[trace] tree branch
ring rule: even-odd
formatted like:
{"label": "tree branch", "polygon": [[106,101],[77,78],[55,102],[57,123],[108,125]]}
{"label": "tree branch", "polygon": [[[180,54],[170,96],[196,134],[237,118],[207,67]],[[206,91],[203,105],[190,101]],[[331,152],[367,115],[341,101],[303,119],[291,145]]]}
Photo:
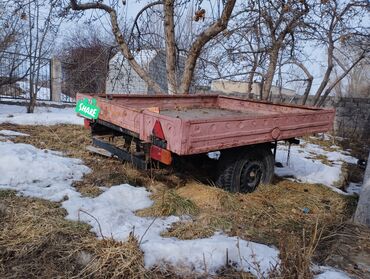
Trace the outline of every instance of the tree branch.
{"label": "tree branch", "polygon": [[160,93],[163,91],[159,85],[150,77],[148,71],[144,70],[142,66],[138,64],[128,46],[128,45],[123,36],[120,28],[118,24],[117,14],[116,10],[109,6],[100,2],[91,2],[82,4],[78,4],[76,0],[70,0],[72,10],[81,11],[92,9],[96,9],[104,11],[109,14],[113,33],[118,44],[119,44],[122,55],[126,58],[131,66],[135,71],[148,85],[148,87],[152,88],[156,93]]}
{"label": "tree branch", "polygon": [[356,66],[361,60],[365,58],[365,52],[363,52],[350,67],[346,70],[326,89],[324,94],[320,100],[317,104],[318,107],[322,106],[324,103],[327,97],[335,86]]}
{"label": "tree branch", "polygon": [[197,60],[204,45],[216,36],[221,32],[226,29],[233,10],[236,2],[236,0],[228,0],[224,7],[221,17],[199,35],[192,45],[185,63],[185,67],[181,83],[180,92],[184,94],[189,92],[189,90]]}

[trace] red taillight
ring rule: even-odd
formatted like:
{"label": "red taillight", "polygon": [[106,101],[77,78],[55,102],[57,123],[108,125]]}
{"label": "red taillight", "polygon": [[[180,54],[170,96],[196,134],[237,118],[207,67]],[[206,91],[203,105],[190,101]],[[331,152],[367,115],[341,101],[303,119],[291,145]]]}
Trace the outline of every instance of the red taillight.
{"label": "red taillight", "polygon": [[150,151],[150,156],[151,158],[161,162],[164,164],[169,165],[172,163],[172,157],[171,152],[165,149],[163,149],[157,146],[152,145]]}
{"label": "red taillight", "polygon": [[90,120],[89,120],[85,118],[84,121],[84,128],[89,129],[90,129],[90,122],[91,124]]}

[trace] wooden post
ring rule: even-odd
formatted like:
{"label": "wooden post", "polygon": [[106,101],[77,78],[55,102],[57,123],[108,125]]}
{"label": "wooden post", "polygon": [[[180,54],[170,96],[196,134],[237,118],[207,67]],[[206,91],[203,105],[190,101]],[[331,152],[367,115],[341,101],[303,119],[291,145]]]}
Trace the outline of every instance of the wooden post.
{"label": "wooden post", "polygon": [[61,63],[57,58],[53,57],[51,60],[51,101],[60,102],[61,102],[62,80],[62,68]]}
{"label": "wooden post", "polygon": [[362,187],[356,211],[354,217],[354,222],[360,224],[364,225],[370,228],[370,154],[369,152],[368,162],[365,173]]}

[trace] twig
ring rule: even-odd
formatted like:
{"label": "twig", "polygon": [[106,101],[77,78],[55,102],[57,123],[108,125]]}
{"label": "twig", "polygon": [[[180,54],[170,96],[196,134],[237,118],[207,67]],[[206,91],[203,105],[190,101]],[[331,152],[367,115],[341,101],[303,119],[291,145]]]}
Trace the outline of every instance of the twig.
{"label": "twig", "polygon": [[105,238],[102,232],[102,229],[100,223],[96,217],[86,211],[82,209],[79,209],[79,212],[82,212],[86,214],[92,218],[97,222],[98,226],[99,232],[103,240],[105,240]]}
{"label": "twig", "polygon": [[143,235],[141,237],[139,242],[139,246],[141,244],[144,237],[152,225],[153,225],[157,218],[157,215],[152,221],[145,231]]}

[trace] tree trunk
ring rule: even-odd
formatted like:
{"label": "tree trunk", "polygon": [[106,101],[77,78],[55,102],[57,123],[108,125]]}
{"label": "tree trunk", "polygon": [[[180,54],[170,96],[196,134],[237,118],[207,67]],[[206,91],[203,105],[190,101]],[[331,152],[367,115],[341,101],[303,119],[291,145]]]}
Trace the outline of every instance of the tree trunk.
{"label": "tree trunk", "polygon": [[192,45],[189,51],[185,64],[184,72],[182,77],[180,91],[181,94],[188,94],[192,80],[197,60],[203,47],[207,43],[221,32],[226,29],[232,12],[236,2],[236,0],[228,0],[225,5],[222,14],[220,18],[200,34],[199,35]]}
{"label": "tree trunk", "polygon": [[252,89],[253,81],[255,73],[256,70],[258,66],[257,61],[254,61],[251,71],[248,76],[247,83],[247,90],[246,92],[249,97],[250,92],[251,94]]}
{"label": "tree trunk", "polygon": [[162,90],[160,86],[149,76],[148,72],[143,69],[142,66],[137,63],[124,39],[122,34],[118,26],[117,19],[116,15],[111,13],[111,15],[112,31],[120,48],[121,52],[123,55],[128,61],[131,66],[140,77],[141,78],[147,83],[149,88],[153,89],[153,90],[156,94],[161,93],[162,93]]}
{"label": "tree trunk", "polygon": [[274,76],[277,65],[280,46],[278,47],[276,47],[272,50],[271,51],[269,55],[270,57],[269,65],[267,71],[265,75],[264,86],[263,84],[262,99],[264,100],[268,100],[270,93]]}
{"label": "tree trunk", "polygon": [[36,105],[36,96],[34,93],[33,96],[31,98],[27,108],[27,113],[33,113],[34,111],[34,109]]}
{"label": "tree trunk", "polygon": [[354,217],[354,222],[359,224],[364,225],[370,228],[370,161],[369,163],[370,157],[370,152],[369,154],[368,162],[364,178],[363,183],[356,211]]}
{"label": "tree trunk", "polygon": [[304,64],[296,60],[295,60],[291,62],[291,63],[298,66],[306,74],[307,78],[307,86],[306,86],[304,94],[303,93],[302,105],[305,105],[311,89],[313,81],[313,77],[306,67],[305,68]]}
{"label": "tree trunk", "polygon": [[35,92],[35,86],[33,78],[31,77],[29,82],[30,88],[30,100],[27,107],[27,113],[33,113],[36,103],[36,98],[37,96]]}
{"label": "tree trunk", "polygon": [[307,79],[307,86],[306,86],[302,101],[302,105],[305,105],[311,89],[313,81],[313,76],[309,76]]}
{"label": "tree trunk", "polygon": [[175,42],[174,19],[174,0],[166,0],[164,4],[164,26],[166,46],[166,70],[167,74],[168,94],[177,94],[177,86],[176,63],[176,55]]}
{"label": "tree trunk", "polygon": [[328,49],[328,62],[327,68],[324,75],[323,79],[317,91],[316,92],[314,99],[314,105],[318,105],[316,104],[318,103],[322,93],[327,85],[329,81],[330,77],[332,71],[334,66],[333,61],[333,53],[334,49],[331,45]]}

